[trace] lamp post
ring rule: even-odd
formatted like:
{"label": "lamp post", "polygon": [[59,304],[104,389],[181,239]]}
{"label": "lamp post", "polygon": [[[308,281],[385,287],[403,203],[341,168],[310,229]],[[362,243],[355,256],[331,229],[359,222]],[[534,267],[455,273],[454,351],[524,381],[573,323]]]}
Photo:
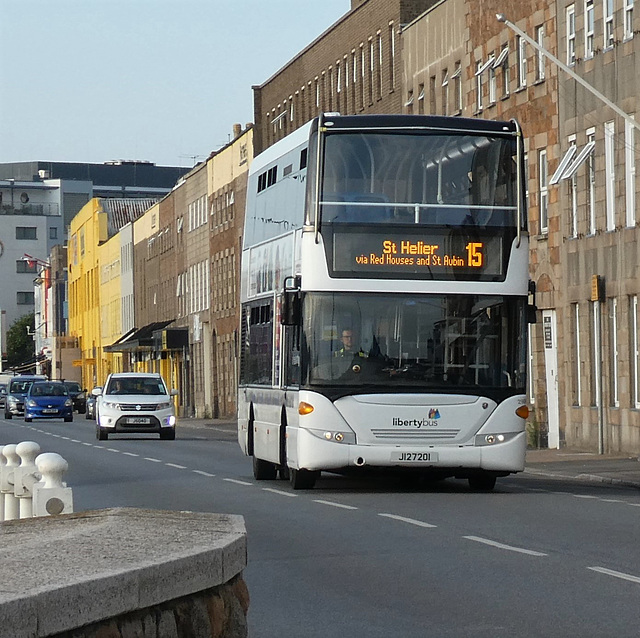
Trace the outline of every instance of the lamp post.
{"label": "lamp post", "polygon": [[503,23],[522,38],[536,50],[545,56],[577,82],[605,104],[632,126],[640,130],[640,122],[635,120],[633,117],[626,113],[594,87],[576,73],[570,68],[528,35],[521,29],[505,17],[504,13],[497,13],[496,18],[499,22]]}
{"label": "lamp post", "polygon": [[39,373],[42,369],[45,360],[51,361],[51,349],[49,323],[50,314],[48,310],[50,301],[49,296],[49,292],[51,285],[51,263],[47,260],[43,260],[28,254],[24,252],[23,261],[27,262],[31,267],[36,266],[39,268],[38,275],[34,280],[34,325],[36,326],[32,335],[35,343],[36,365],[40,367]]}

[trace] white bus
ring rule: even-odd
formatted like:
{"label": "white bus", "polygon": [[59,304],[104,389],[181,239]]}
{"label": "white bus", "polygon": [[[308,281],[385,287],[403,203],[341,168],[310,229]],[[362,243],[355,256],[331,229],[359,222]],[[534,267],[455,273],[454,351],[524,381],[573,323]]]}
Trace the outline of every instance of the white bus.
{"label": "white bus", "polygon": [[529,282],[522,135],[517,123],[431,116],[393,115],[346,116],[323,114],[256,156],[249,173],[242,266],[241,365],[238,395],[238,441],[245,454],[252,457],[255,479],[289,478],[294,489],[311,489],[322,471],[393,470],[467,479],[472,490],[492,490],[498,477],[523,470],[526,446],[526,354]]}

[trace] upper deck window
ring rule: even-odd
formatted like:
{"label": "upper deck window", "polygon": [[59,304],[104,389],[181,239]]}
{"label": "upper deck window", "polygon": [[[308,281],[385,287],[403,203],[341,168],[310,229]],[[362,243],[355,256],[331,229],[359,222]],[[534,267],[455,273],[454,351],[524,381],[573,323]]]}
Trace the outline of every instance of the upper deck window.
{"label": "upper deck window", "polygon": [[471,224],[485,226],[515,226],[517,217],[517,164],[515,158],[515,142],[511,139],[470,134],[426,134],[370,132],[343,132],[326,135],[323,172],[321,180],[321,218],[324,223],[380,223],[438,225]]}

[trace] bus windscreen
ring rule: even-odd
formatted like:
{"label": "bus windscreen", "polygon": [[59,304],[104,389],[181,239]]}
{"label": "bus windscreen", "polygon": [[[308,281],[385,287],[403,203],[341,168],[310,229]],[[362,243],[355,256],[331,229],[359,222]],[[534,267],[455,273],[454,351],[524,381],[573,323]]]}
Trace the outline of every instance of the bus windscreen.
{"label": "bus windscreen", "polygon": [[320,216],[323,224],[356,224],[369,223],[443,226],[515,227],[517,220],[517,175],[516,146],[513,138],[494,137],[480,134],[446,134],[367,131],[327,133],[324,144],[320,196]]}

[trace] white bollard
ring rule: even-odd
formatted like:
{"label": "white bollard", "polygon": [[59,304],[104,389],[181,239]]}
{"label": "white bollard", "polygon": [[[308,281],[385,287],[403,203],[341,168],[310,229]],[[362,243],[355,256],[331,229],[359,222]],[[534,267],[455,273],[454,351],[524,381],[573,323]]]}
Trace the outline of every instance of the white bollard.
{"label": "white bollard", "polygon": [[68,463],[58,453],[45,453],[39,455],[35,461],[38,470],[42,476],[42,481],[33,485],[33,516],[47,516],[73,512],[73,505],[72,490],[62,481],[62,477],[68,469]]}
{"label": "white bollard", "polygon": [[21,460],[20,466],[14,469],[14,494],[19,500],[19,515],[20,519],[33,517],[32,502],[32,489],[34,484],[40,480],[41,476],[38,471],[35,462],[36,457],[40,454],[40,447],[37,443],[30,441],[20,442],[16,447],[16,452]]}
{"label": "white bollard", "polygon": [[[7,465],[7,460],[2,453],[2,447],[0,447],[0,487],[2,484],[2,478],[5,471],[6,463]],[[4,497],[0,492],[0,521],[4,521]]]}
{"label": "white bollard", "polygon": [[14,494],[14,476],[15,468],[19,466],[20,460],[16,452],[16,444],[7,444],[2,449],[2,455],[6,458],[7,462],[2,475],[2,483],[0,486],[0,491],[4,498],[4,521],[19,519],[19,503]]}

